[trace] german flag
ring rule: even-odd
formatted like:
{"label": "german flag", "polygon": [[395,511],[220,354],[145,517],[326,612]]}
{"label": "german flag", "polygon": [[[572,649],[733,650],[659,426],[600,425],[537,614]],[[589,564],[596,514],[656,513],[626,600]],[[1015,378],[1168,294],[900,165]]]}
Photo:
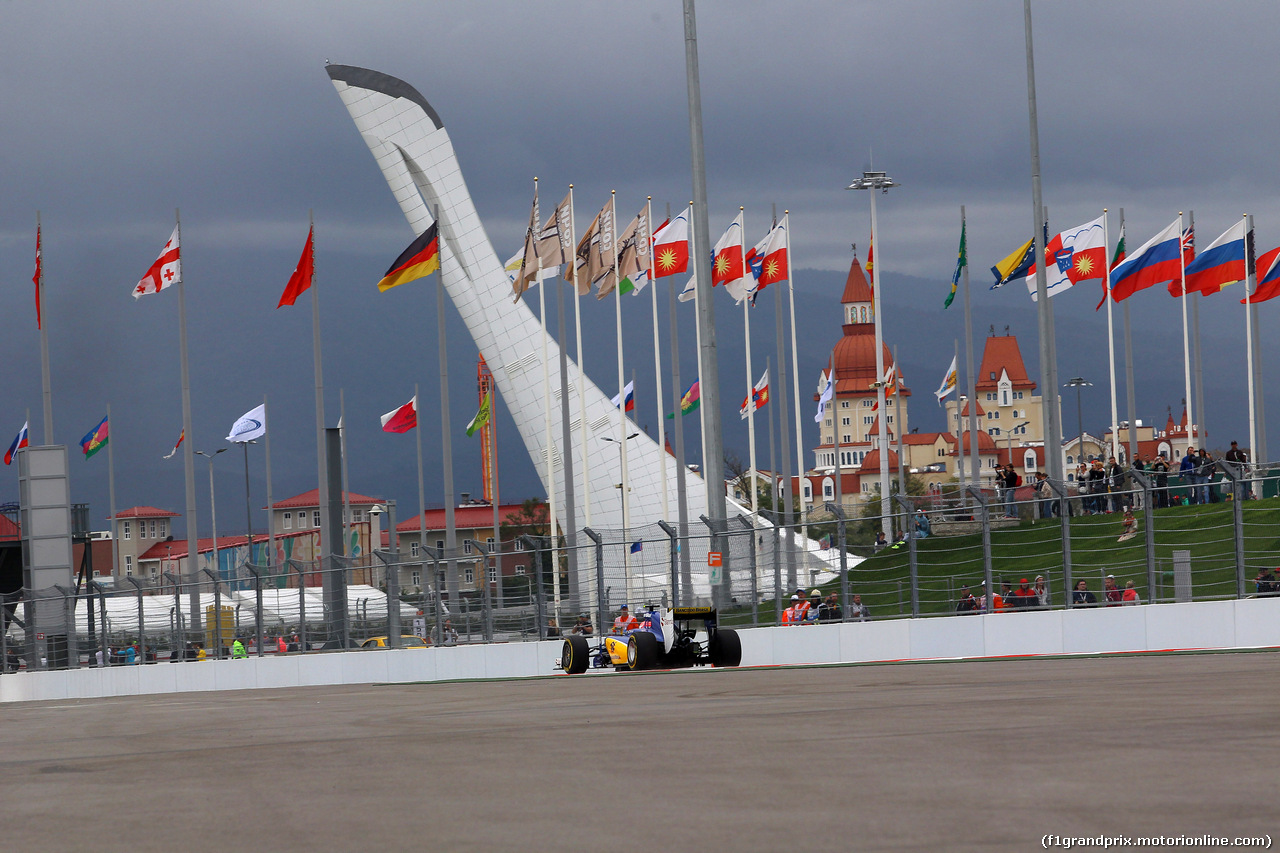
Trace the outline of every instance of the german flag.
{"label": "german flag", "polygon": [[434,223],[410,244],[393,263],[379,283],[378,288],[383,292],[404,283],[428,276],[439,268],[438,224]]}

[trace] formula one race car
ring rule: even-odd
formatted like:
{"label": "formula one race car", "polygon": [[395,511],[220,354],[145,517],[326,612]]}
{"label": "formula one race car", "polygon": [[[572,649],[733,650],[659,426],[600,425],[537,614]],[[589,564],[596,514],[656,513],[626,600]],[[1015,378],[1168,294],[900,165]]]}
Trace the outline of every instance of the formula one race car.
{"label": "formula one race car", "polygon": [[[607,635],[593,649],[586,637],[572,635],[564,641],[560,667],[568,674],[580,674],[591,668],[613,667],[617,670],[640,670],[656,668],[678,668],[706,665],[717,667],[737,667],[741,660],[741,642],[735,630],[717,627],[717,609],[709,607],[678,607],[674,608],[647,608],[639,627],[625,632]],[[699,642],[696,637],[699,630],[705,631],[705,642]]]}

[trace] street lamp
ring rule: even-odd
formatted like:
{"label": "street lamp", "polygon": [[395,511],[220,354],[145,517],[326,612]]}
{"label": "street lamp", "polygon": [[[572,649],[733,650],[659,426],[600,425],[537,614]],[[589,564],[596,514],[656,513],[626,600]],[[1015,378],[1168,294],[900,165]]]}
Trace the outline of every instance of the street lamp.
{"label": "street lamp", "polygon": [[[194,454],[206,457],[209,461],[209,472],[211,519],[213,542],[213,550],[212,554],[214,570],[221,577],[218,561],[218,551],[216,517],[216,509],[213,472],[213,460],[218,454],[225,452],[226,448],[220,448],[211,454],[203,451],[195,450]],[[196,565],[199,555],[191,555],[192,565]]]}
{"label": "street lamp", "polygon": [[1084,449],[1083,442],[1084,434],[1082,413],[1081,390],[1084,387],[1092,387],[1093,383],[1087,381],[1080,377],[1074,377],[1062,387],[1075,387],[1077,394],[1078,424],[1079,426],[1079,440],[1077,458],[1077,465],[1082,461],[1084,454]]}
{"label": "street lamp", "polygon": [[[620,501],[622,505],[623,519],[623,548],[624,578],[627,600],[630,601],[633,597],[630,563],[630,546],[626,524],[626,495],[627,485],[624,469],[623,474],[623,481],[614,486],[619,490]],[[554,595],[556,607],[556,615],[559,616],[559,573],[557,565],[553,577],[553,581],[555,585]],[[603,440],[618,444],[619,450],[620,466],[623,466],[622,457],[624,445],[622,441],[608,436],[598,436]],[[624,437],[628,441],[639,436],[639,431]],[[551,530],[552,540],[554,546],[555,531]],[[724,488],[722,483],[719,488]]]}
{"label": "street lamp", "polygon": [[1014,434],[1020,429],[1030,424],[1030,421],[1024,421],[1024,422],[1013,427],[1009,431],[1007,435],[1007,443],[1008,447],[1007,451],[1009,464],[1013,464],[1012,451],[1012,439]]}
{"label": "street lamp", "polygon": [[[877,191],[882,194],[887,193],[890,188],[900,186],[881,171],[864,171],[862,175],[847,186],[847,190],[869,190],[872,239],[878,229],[876,201]],[[872,269],[872,288],[873,298],[872,309],[875,337],[876,376],[879,381],[885,373],[882,337],[882,326],[878,306],[882,304],[879,271],[882,263],[875,263]],[[877,390],[880,442],[881,446],[880,487],[881,500],[886,499],[889,493],[888,462],[888,435],[886,425],[886,409],[884,388],[882,384]],[[882,526],[887,538],[891,533],[892,520],[889,513],[882,512]],[[839,466],[837,461],[837,476],[839,476]]]}

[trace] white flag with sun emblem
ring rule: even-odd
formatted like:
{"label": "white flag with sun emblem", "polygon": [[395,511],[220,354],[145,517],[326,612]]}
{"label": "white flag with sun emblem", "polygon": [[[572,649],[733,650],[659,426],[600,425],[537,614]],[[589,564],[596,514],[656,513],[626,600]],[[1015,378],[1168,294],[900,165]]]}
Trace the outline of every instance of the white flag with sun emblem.
{"label": "white flag with sun emblem", "polygon": [[[1106,248],[1104,236],[1104,216],[1095,220],[1062,232],[1049,241],[1045,251],[1048,295],[1052,297],[1067,290],[1078,282],[1104,278],[1106,263]],[[1037,300],[1035,265],[1029,270],[1026,282],[1033,302]]]}

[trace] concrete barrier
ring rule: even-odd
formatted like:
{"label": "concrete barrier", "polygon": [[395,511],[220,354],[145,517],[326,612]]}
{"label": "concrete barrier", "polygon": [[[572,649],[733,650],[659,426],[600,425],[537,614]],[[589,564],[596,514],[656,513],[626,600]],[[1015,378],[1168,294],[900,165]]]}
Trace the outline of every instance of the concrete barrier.
{"label": "concrete barrier", "polygon": [[[1276,598],[940,617],[740,630],[744,666],[756,666],[1200,649],[1280,647],[1280,599]],[[458,679],[532,677],[557,673],[561,642],[545,642],[256,657],[246,659],[7,674],[0,677],[0,702],[324,685],[445,681]]]}

